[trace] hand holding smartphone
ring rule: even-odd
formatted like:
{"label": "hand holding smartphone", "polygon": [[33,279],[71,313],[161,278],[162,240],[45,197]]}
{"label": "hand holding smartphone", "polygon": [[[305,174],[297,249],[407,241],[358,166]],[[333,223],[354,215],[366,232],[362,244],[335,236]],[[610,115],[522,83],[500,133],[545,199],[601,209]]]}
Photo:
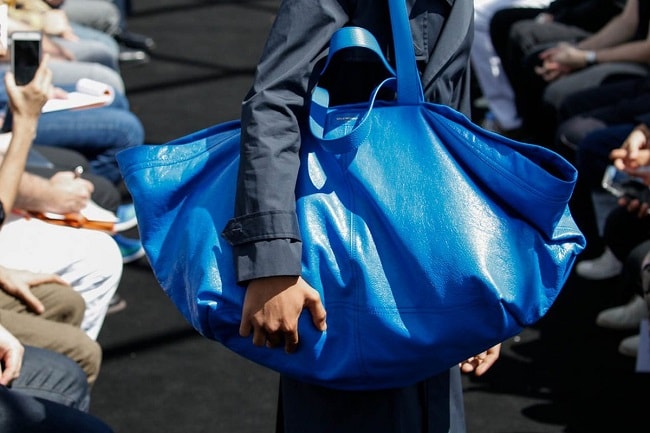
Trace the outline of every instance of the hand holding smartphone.
{"label": "hand holding smartphone", "polygon": [[15,79],[17,85],[24,85],[29,83],[33,78],[39,66],[41,59],[41,46],[42,36],[40,32],[34,31],[20,31],[11,33],[11,64]]}
{"label": "hand holding smartphone", "polygon": [[637,199],[642,203],[650,204],[650,188],[645,184],[641,178],[630,175],[623,171],[619,170],[611,164],[606,170],[602,180],[602,187],[616,197],[625,197],[631,200]]}

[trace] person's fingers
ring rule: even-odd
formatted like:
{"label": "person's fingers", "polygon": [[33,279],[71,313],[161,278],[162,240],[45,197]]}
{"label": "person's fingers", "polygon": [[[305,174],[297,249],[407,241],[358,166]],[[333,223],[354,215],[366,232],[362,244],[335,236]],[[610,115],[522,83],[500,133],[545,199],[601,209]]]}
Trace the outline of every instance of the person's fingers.
{"label": "person's fingers", "polygon": [[45,307],[42,303],[31,291],[28,290],[23,293],[22,299],[31,311],[35,312],[37,314],[41,314],[45,311]]}
{"label": "person's fingers", "polygon": [[286,332],[284,336],[284,340],[285,342],[284,347],[286,353],[293,353],[297,350],[299,339],[297,329],[290,332]]}
{"label": "person's fingers", "polygon": [[470,373],[474,371],[478,362],[477,358],[471,357],[466,360],[461,362],[460,364],[460,368],[462,373]]}
{"label": "person's fingers", "polygon": [[22,364],[22,358],[23,354],[17,350],[10,350],[4,359],[2,374],[2,384],[7,385],[13,380],[19,377]]}
{"label": "person's fingers", "polygon": [[48,283],[56,283],[67,286],[71,285],[60,276],[56,274],[34,274],[32,278],[29,279],[29,284],[32,286]]}
{"label": "person's fingers", "polygon": [[5,368],[4,369],[2,363],[0,363],[0,385],[6,386],[10,383],[13,378],[11,377],[12,373]]}
{"label": "person's fingers", "polygon": [[13,72],[9,71],[5,72],[5,77],[4,81],[5,81],[6,92],[10,95],[14,94],[16,90],[17,86],[15,80],[15,78]]}
{"label": "person's fingers", "polygon": [[638,211],[638,217],[640,218],[644,218],[648,216],[648,209],[650,208],[650,204],[644,202],[640,204]]}
{"label": "person's fingers", "polygon": [[81,182],[88,192],[91,193],[94,191],[94,184],[86,179],[78,179],[79,182]]}
{"label": "person's fingers", "polygon": [[239,335],[242,337],[248,337],[252,331],[252,327],[248,320],[244,315],[240,323],[239,331]]}
{"label": "person's fingers", "polygon": [[267,340],[267,336],[263,329],[260,327],[256,327],[253,331],[253,341],[252,341],[255,346],[261,347],[265,346]]}
{"label": "person's fingers", "polygon": [[499,352],[487,351],[480,361],[476,367],[474,372],[476,376],[481,376],[491,368],[495,363],[499,357]]}
{"label": "person's fingers", "polygon": [[314,325],[318,330],[323,331],[327,330],[326,315],[326,311],[322,303],[320,296],[318,292],[314,290],[312,295],[306,299],[306,305],[312,317],[312,321]]}
{"label": "person's fingers", "polygon": [[640,201],[637,199],[632,199],[628,202],[627,206],[627,210],[632,213],[638,211],[638,209],[640,205]]}

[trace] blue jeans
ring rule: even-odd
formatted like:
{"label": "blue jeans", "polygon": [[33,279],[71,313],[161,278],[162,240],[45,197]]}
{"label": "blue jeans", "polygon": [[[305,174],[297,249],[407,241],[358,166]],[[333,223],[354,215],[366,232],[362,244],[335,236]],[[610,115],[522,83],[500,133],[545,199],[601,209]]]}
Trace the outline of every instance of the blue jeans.
{"label": "blue jeans", "polygon": [[72,41],[57,37],[52,38],[58,44],[72,52],[76,61],[85,62],[94,62],[102,64],[109,67],[114,70],[119,70],[119,46],[115,40],[109,35],[95,29],[74,23],[70,23],[75,34],[79,37],[79,41]]}
{"label": "blue jeans", "polygon": [[0,432],[8,433],[112,433],[111,427],[87,413],[89,402],[89,391],[85,373],[75,362],[63,355],[47,350],[26,346],[20,376],[8,387],[0,386]]}
{"label": "blue jeans", "polygon": [[0,385],[0,432],[8,433],[111,433],[112,429],[100,420],[87,413],[89,402],[89,391],[85,373],[75,362],[63,355],[49,350],[26,346],[20,375],[8,388]]}
{"label": "blue jeans", "polygon": [[[8,390],[12,393],[17,393],[47,400],[85,412],[88,412],[90,397],[86,375],[76,362],[65,356],[52,351],[29,346],[25,346],[23,361],[20,376],[12,382]],[[0,413],[4,410],[0,408]]]}
{"label": "blue jeans", "polygon": [[144,144],[144,127],[140,121],[128,108],[128,102],[124,95],[117,93],[115,100],[111,105],[105,107],[82,110],[54,112],[43,114],[40,118],[34,143],[39,145],[46,146],[60,147],[74,150],[84,155],[89,161],[93,173],[105,177],[117,185],[122,179],[115,157],[118,152],[129,147]]}

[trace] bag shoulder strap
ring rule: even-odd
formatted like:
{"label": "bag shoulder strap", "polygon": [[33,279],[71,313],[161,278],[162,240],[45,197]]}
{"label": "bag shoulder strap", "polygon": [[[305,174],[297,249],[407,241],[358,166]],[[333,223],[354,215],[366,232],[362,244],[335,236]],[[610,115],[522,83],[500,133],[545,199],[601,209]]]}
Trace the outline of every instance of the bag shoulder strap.
{"label": "bag shoulder strap", "polygon": [[393,38],[397,76],[397,98],[399,105],[418,105],[424,101],[422,85],[418,72],[406,4],[405,0],[388,0]]}

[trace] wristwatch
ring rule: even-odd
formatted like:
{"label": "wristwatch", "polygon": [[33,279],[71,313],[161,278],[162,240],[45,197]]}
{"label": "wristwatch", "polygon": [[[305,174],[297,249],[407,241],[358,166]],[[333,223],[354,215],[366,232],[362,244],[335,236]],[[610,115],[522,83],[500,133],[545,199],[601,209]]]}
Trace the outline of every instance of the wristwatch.
{"label": "wristwatch", "polygon": [[596,51],[592,50],[590,50],[585,52],[585,56],[586,66],[590,66],[596,64],[597,60]]}

